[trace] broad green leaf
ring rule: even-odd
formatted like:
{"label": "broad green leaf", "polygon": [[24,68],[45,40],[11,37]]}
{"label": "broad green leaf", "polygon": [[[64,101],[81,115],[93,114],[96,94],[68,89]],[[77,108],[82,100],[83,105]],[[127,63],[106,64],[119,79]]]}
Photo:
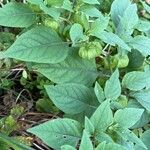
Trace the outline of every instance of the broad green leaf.
{"label": "broad green leaf", "polygon": [[118,144],[111,142],[113,143],[106,143],[105,141],[101,143],[100,143],[95,150],[125,150],[127,149],[122,146]]}
{"label": "broad green leaf", "polygon": [[95,84],[94,91],[97,98],[100,103],[101,103],[105,100],[105,96],[104,92],[102,88],[97,81]]}
{"label": "broad green leaf", "polygon": [[77,150],[75,148],[69,145],[63,145],[62,147],[61,145],[61,150]]}
{"label": "broad green leaf", "polygon": [[150,38],[147,37],[142,35],[137,35],[139,36],[136,36],[133,40],[129,42],[129,45],[140,52],[141,52],[142,55],[146,57],[146,56],[150,55]]}
{"label": "broad green leaf", "polygon": [[89,35],[96,36],[96,37],[99,36],[100,33],[101,35],[101,31],[102,32],[107,28],[109,21],[110,18],[108,17],[101,16],[101,17],[97,19],[92,23],[91,24],[91,28],[89,32],[91,34]]}
{"label": "broad green leaf", "polygon": [[71,40],[73,43],[74,44],[80,40],[83,39],[84,35],[83,34],[83,29],[81,25],[77,23],[73,24],[70,30],[70,36]]}
{"label": "broad green leaf", "polygon": [[44,97],[42,98],[37,100],[36,103],[36,110],[39,112],[48,113],[52,113],[56,114],[60,112],[58,108],[57,108],[53,105],[52,101],[49,100],[49,98]]}
{"label": "broad green leaf", "polygon": [[71,84],[67,84],[52,86],[45,86],[47,92],[50,98],[58,108],[66,113],[71,114],[77,114],[85,111],[86,110],[90,109],[94,110],[97,108],[92,103],[93,100],[91,90],[85,86],[80,84],[73,84],[69,83]]}
{"label": "broad green leaf", "polygon": [[111,99],[116,100],[121,94],[121,87],[119,79],[119,73],[118,69],[117,69],[106,82],[104,90],[105,96],[107,99]]}
{"label": "broad green leaf", "polygon": [[96,110],[92,116],[90,120],[91,120],[91,121],[94,126],[95,130],[95,134],[97,134],[101,132],[104,132],[107,128],[113,121],[113,116],[112,112],[110,108],[110,102],[107,100],[103,102]]}
{"label": "broad green leaf", "polygon": [[108,32],[105,31],[101,32],[101,34],[97,34],[96,37],[99,38],[106,43],[107,43],[113,46],[117,45],[122,48],[128,51],[131,51],[131,49],[120,37],[115,34],[111,32]]}
{"label": "broad green leaf", "polygon": [[146,88],[147,82],[150,82],[150,78],[149,74],[148,74],[144,72],[137,71],[133,71],[128,73],[123,77],[122,83],[123,87],[128,88],[128,89],[136,91],[139,90],[143,89],[145,86]]}
{"label": "broad green leaf", "polygon": [[76,114],[71,115],[73,114],[64,114],[63,117],[68,118],[75,120],[76,120],[81,123],[84,124],[85,118],[86,115],[89,119],[90,118],[94,111],[90,109],[86,109],[86,110],[87,111]]}
{"label": "broad green leaf", "polygon": [[150,148],[150,141],[149,143],[150,137],[150,129],[146,131],[142,134],[141,139],[147,147],[148,149],[149,150]]}
{"label": "broad green leaf", "polygon": [[111,6],[111,16],[114,23],[116,27],[119,25],[120,20],[122,17],[127,7],[131,4],[130,0],[120,0],[122,1],[118,0],[114,0],[114,1]]}
{"label": "broad green leaf", "polygon": [[143,32],[148,31],[150,30],[150,22],[145,20],[139,20],[139,22],[136,26],[135,28],[138,30]]}
{"label": "broad green leaf", "polygon": [[[148,111],[145,110],[142,115],[139,121],[133,126],[132,125],[132,129],[139,128],[143,127],[144,126],[149,122],[150,122],[150,116],[148,112]],[[137,100],[131,99],[130,101],[129,99],[128,106],[126,107],[131,108],[139,108],[143,109],[143,107]]]}
{"label": "broad green leaf", "polygon": [[132,93],[131,92],[131,96],[135,98],[141,105],[149,111],[150,111],[150,89],[146,90],[144,90]]}
{"label": "broad green leaf", "polygon": [[144,111],[143,109],[131,108],[126,108],[118,110],[117,111],[114,116],[114,122],[118,123],[120,127],[125,128],[123,129],[131,128],[141,117]]}
{"label": "broad green leaf", "polygon": [[55,6],[59,7],[62,6],[64,0],[45,0],[46,4],[50,6]]}
{"label": "broad green leaf", "polygon": [[4,145],[5,148],[7,148],[5,147],[10,148],[10,147],[16,150],[35,150],[33,149],[32,148],[21,143],[13,138],[7,136],[1,133],[0,134],[0,142],[0,146],[1,150],[5,150],[7,149],[3,149],[2,148],[3,145],[1,145],[1,144],[5,144]]}
{"label": "broad green leaf", "polygon": [[87,15],[91,17],[97,17],[97,18],[101,17],[102,14],[101,13],[97,8],[91,5],[83,5],[80,9],[81,12],[83,12]]}
{"label": "broad green leaf", "polygon": [[57,150],[60,150],[62,145],[69,145],[75,147],[78,143],[79,139],[81,138],[82,132],[82,126],[79,124],[80,123],[71,119],[63,118],[65,119],[55,119],[44,123],[29,129],[27,131],[37,136],[38,137],[45,143],[49,146]]}
{"label": "broad green leaf", "polygon": [[127,34],[131,35],[133,32],[133,30],[136,24],[137,26],[138,22],[138,19],[137,8],[136,4],[131,4],[133,5],[130,5],[126,8],[122,17],[120,17],[120,22],[117,28],[117,34]]}
{"label": "broad green leaf", "polygon": [[28,27],[35,23],[36,19],[36,15],[35,14],[28,6],[22,3],[17,3],[11,2],[5,5],[1,8],[0,9],[0,24],[1,26],[16,27]]}
{"label": "broad green leaf", "polygon": [[[150,73],[150,66],[148,64],[144,66],[144,70],[145,74],[149,75]],[[150,77],[148,77],[147,80],[146,89],[150,89]],[[148,59],[148,61],[149,61],[149,60]]]}
{"label": "broad green leaf", "polygon": [[150,30],[145,32],[147,37],[149,37],[150,39]]}
{"label": "broad green leaf", "polygon": [[2,142],[0,138],[0,142],[1,150],[5,150],[9,149],[10,146],[8,145],[6,145],[8,144],[3,141]]}
{"label": "broad green leaf", "polygon": [[81,0],[85,3],[90,4],[100,4],[98,0]]}
{"label": "broad green leaf", "polygon": [[35,68],[39,72],[45,76],[49,79],[56,83],[77,83],[86,85],[91,86],[94,82],[95,81],[97,76],[98,76],[98,73],[96,69],[96,65],[94,60],[91,60],[83,59],[78,55],[78,51],[74,50],[72,50],[68,57],[62,62],[57,64],[53,64],[37,65],[32,68]]}
{"label": "broad green leaf", "polygon": [[[142,66],[144,62],[145,57],[138,51],[133,49],[132,50],[130,53],[128,53],[129,60],[128,69],[133,71],[136,70]],[[138,57],[138,62],[137,60]]]}
{"label": "broad green leaf", "polygon": [[81,138],[81,143],[79,149],[80,150],[94,150],[92,143],[92,141],[90,139],[89,135],[86,131],[85,129],[83,132],[82,140]]}
{"label": "broad green leaf", "polygon": [[69,1],[71,0],[64,0],[63,3],[62,9],[63,8],[67,10],[72,12],[73,11],[71,2]]}
{"label": "broad green leaf", "polygon": [[39,5],[43,3],[43,0],[28,0],[26,1],[36,5]]}
{"label": "broad green leaf", "polygon": [[123,137],[124,135],[127,139],[128,140],[136,144],[137,145],[138,145],[146,149],[147,149],[146,145],[142,142],[142,140],[135,135],[132,131],[128,130],[124,132],[126,133],[123,134]]}
{"label": "broad green leaf", "polygon": [[110,135],[104,132],[102,132],[98,133],[95,137],[95,139],[98,143],[103,142],[109,143],[110,141],[110,143],[113,142],[114,142]]}
{"label": "broad green leaf", "polygon": [[60,16],[61,12],[61,9],[59,8],[52,7],[48,7],[44,4],[41,4],[40,7],[40,9],[44,11],[44,12],[52,17],[56,20],[58,20]]}
{"label": "broad green leaf", "polygon": [[105,150],[126,150],[126,148],[118,144],[114,143],[108,143],[107,145],[106,143]]}
{"label": "broad green leaf", "polygon": [[114,129],[113,132],[114,130],[113,134],[115,139],[116,139],[116,143],[121,144],[123,147],[124,145],[125,150],[134,150],[134,143],[131,142],[126,139],[125,136],[123,136],[122,132],[124,133],[124,129],[123,131],[120,132],[118,130],[122,129],[120,128],[116,128],[116,133]]}
{"label": "broad green leaf", "polygon": [[144,148],[146,148],[146,146],[142,141],[140,138],[138,138],[136,134],[135,134],[131,131],[127,129],[126,130],[119,128],[121,129],[117,129],[115,130],[120,137],[122,137],[122,138],[125,142],[128,141],[129,141],[135,144],[139,145]]}
{"label": "broad green leaf", "polygon": [[97,146],[95,150],[105,150],[106,142],[104,142],[106,141],[102,142]]}
{"label": "broad green leaf", "polygon": [[84,127],[85,125],[85,130],[91,134],[93,134],[95,129],[94,130],[94,126],[90,120],[86,117],[85,118],[85,122]]}
{"label": "broad green leaf", "polygon": [[67,57],[68,53],[68,46],[64,43],[63,42],[57,34],[56,32],[47,27],[41,27],[43,26],[39,27],[36,27],[32,29],[21,35],[9,49],[0,55],[3,55],[3,57],[14,58],[19,60],[32,62],[43,63],[57,63],[62,61]]}
{"label": "broad green leaf", "polygon": [[139,128],[143,127],[144,126],[148,123],[150,122],[150,116],[147,110],[145,110],[142,115],[139,121],[133,126],[132,125],[132,129]]}

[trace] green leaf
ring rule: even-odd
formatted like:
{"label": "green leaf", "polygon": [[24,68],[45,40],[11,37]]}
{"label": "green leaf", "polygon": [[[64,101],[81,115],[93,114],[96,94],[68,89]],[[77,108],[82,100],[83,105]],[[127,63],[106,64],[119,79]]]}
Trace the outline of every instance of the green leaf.
{"label": "green leaf", "polygon": [[99,33],[100,35],[102,31],[103,32],[107,27],[109,22],[109,19],[111,18],[102,16],[101,17],[97,19],[92,23],[91,22],[91,27],[90,32],[89,30],[90,35],[94,36],[99,37]]}
{"label": "green leaf", "polygon": [[92,124],[93,124],[95,129],[95,133],[97,134],[101,132],[104,132],[107,128],[113,121],[113,116],[112,112],[110,108],[110,102],[107,100],[103,102],[96,110],[92,116],[90,120],[91,120]]}
{"label": "green leaf", "polygon": [[132,93],[130,95],[136,99],[141,105],[149,111],[150,111],[150,89],[146,90],[144,90]]}
{"label": "green leaf", "polygon": [[32,68],[35,68],[39,72],[45,76],[49,79],[56,83],[77,83],[86,85],[91,86],[94,82],[96,78],[98,75],[98,73],[96,69],[96,65],[94,60],[91,60],[83,59],[78,55],[78,51],[74,50],[72,50],[68,57],[62,62],[57,64],[37,65]]}
{"label": "green leaf", "polygon": [[1,150],[3,150],[10,149],[8,148],[11,146],[7,145],[7,143],[2,140],[1,142],[1,138],[0,141]]}
{"label": "green leaf", "polygon": [[95,150],[126,150],[124,147],[118,144],[114,143],[107,143],[107,145],[105,141],[101,143],[100,143]]}
{"label": "green leaf", "polygon": [[62,147],[61,145],[61,150],[77,150],[75,148],[69,145],[63,145]]}
{"label": "green leaf", "polygon": [[63,3],[62,9],[63,8],[67,10],[72,12],[73,11],[72,6],[72,2],[71,4],[70,0],[64,0]]}
{"label": "green leaf", "polygon": [[136,26],[135,28],[140,31],[145,32],[150,30],[150,22],[145,20],[139,20],[139,22]]}
{"label": "green leaf", "polygon": [[119,26],[120,20],[122,17],[127,7],[131,4],[130,0],[120,0],[122,1],[118,0],[114,0],[111,6],[111,16],[114,23],[117,28],[118,24]]}
{"label": "green leaf", "polygon": [[133,47],[135,49],[139,51],[142,55],[146,57],[146,56],[150,55],[150,43],[149,45],[150,41],[150,38],[147,37],[142,35],[137,35],[139,36],[136,36],[133,40],[129,42],[129,45]]}
{"label": "green leaf", "polygon": [[32,10],[24,4],[22,3],[15,3],[11,2],[5,5],[1,8],[0,9],[0,24],[1,26],[16,27],[28,27],[32,25],[36,20],[36,16],[34,12],[32,12]]}
{"label": "green leaf", "polygon": [[111,99],[116,100],[121,94],[121,87],[119,79],[119,73],[118,69],[117,69],[106,82],[104,90],[105,96],[107,99]]}
{"label": "green leaf", "polygon": [[95,84],[94,91],[97,98],[100,103],[101,103],[105,100],[105,96],[104,92],[102,88],[97,81]]}
{"label": "green leaf", "polygon": [[64,0],[45,0],[46,4],[50,6],[55,6],[60,7],[62,5]]}
{"label": "green leaf", "polygon": [[130,141],[130,143],[133,143],[141,146],[142,147],[147,149],[145,144],[144,144],[140,138],[138,138],[136,134],[133,134],[135,133],[127,129],[126,130],[119,128],[121,129],[117,129],[115,130],[118,135],[122,138],[122,139],[126,144],[126,141]]}
{"label": "green leaf", "polygon": [[133,71],[128,73],[123,77],[122,83],[123,87],[128,88],[128,89],[136,91],[139,90],[144,89],[142,88],[146,87],[147,83],[148,82],[150,81],[150,77],[149,74],[148,74],[144,72],[137,71]]}
{"label": "green leaf", "polygon": [[61,12],[61,9],[59,8],[52,7],[48,7],[44,4],[41,4],[40,7],[40,9],[44,11],[44,12],[52,17],[56,20],[58,20],[60,16]]}
{"label": "green leaf", "polygon": [[5,57],[18,59],[24,61],[34,62],[41,63],[57,63],[62,61],[67,57],[68,53],[68,46],[64,43],[63,42],[57,34],[56,32],[47,27],[36,27],[32,29],[21,35],[9,49],[3,53],[1,54]]}
{"label": "green leaf", "polygon": [[48,98],[43,97],[43,100],[42,98],[37,100],[36,103],[36,109],[38,112],[42,112],[45,113],[43,112],[48,113],[55,113],[53,114],[59,113],[59,109],[54,106],[52,102],[53,101],[48,100],[50,99]]}
{"label": "green leaf", "polygon": [[81,138],[81,143],[79,149],[80,150],[95,150],[93,148],[92,141],[90,139],[89,135],[86,131],[85,129],[83,132],[82,140]]}
{"label": "green leaf", "polygon": [[150,135],[150,129],[146,131],[142,134],[141,139],[147,147],[148,149],[149,150],[150,148],[150,141],[149,143]]}
{"label": "green leaf", "polygon": [[66,113],[71,114],[76,114],[86,111],[84,110],[88,110],[89,111],[90,109],[95,110],[96,108],[96,106],[92,104],[93,99],[92,96],[92,91],[91,93],[90,89],[83,85],[79,84],[73,84],[69,83],[71,84],[67,84],[52,86],[45,86],[47,92],[50,98],[58,108]]}
{"label": "green leaf", "polygon": [[29,132],[37,136],[38,137],[49,146],[55,149],[59,149],[64,145],[69,145],[75,147],[78,143],[78,142],[81,137],[82,132],[82,128],[79,122],[70,119],[66,119],[67,118],[63,119],[57,119],[49,121],[34,127],[27,130]]}
{"label": "green leaf", "polygon": [[86,117],[85,118],[85,123],[84,127],[85,125],[85,130],[91,134],[93,134],[95,129],[94,130],[94,126],[90,120]]}
{"label": "green leaf", "polygon": [[[142,115],[139,121],[133,126],[132,125],[132,129],[139,128],[140,128],[146,125],[150,120],[150,116],[148,112],[148,111],[145,110]],[[129,99],[128,106],[126,107],[131,108],[139,108],[143,109],[143,107],[137,100],[131,99],[130,101]]]}
{"label": "green leaf", "polygon": [[[137,69],[138,68],[140,68],[143,64],[145,57],[143,57],[143,56],[139,51],[132,49],[132,51],[128,54],[129,60],[128,69],[133,71]],[[138,57],[138,62],[137,60]]]}
{"label": "green leaf", "polygon": [[43,3],[43,0],[27,0],[27,2],[30,2],[32,4],[39,5]]}
{"label": "green leaf", "polygon": [[117,111],[114,116],[114,122],[118,123],[120,127],[125,128],[123,129],[131,128],[141,117],[144,111],[143,109],[131,108],[126,108],[118,110]]}
{"label": "green leaf", "polygon": [[90,4],[100,4],[98,0],[91,0],[93,1],[89,0],[81,0],[85,3]]}
{"label": "green leaf", "polygon": [[80,11],[91,17],[97,17],[97,18],[101,17],[102,14],[101,13],[97,8],[91,5],[83,5],[80,9]]}
{"label": "green leaf", "polygon": [[71,40],[73,43],[74,44],[80,40],[83,39],[84,35],[83,34],[83,29],[81,25],[77,23],[73,24],[70,30],[70,36]]}
{"label": "green leaf", "polygon": [[126,150],[126,148],[118,144],[114,143],[108,143],[107,145],[106,143],[105,150]]}
{"label": "green leaf", "polygon": [[137,145],[138,145],[146,149],[147,149],[146,145],[142,142],[142,140],[135,135],[132,131],[128,130],[126,130],[123,135],[124,136],[128,139],[126,140],[128,140],[136,144]]}
{"label": "green leaf", "polygon": [[103,142],[110,143],[108,142],[113,142],[113,140],[110,135],[104,132],[102,132],[98,133],[95,137],[95,139],[98,143]]}
{"label": "green leaf", "polygon": [[136,24],[137,26],[138,22],[138,17],[137,10],[137,6],[136,4],[132,4],[130,5],[126,8],[122,17],[120,17],[120,22],[119,24],[116,32],[119,34],[127,34],[131,35],[133,32],[133,30]]}
{"label": "green leaf", "polygon": [[[2,144],[4,144],[5,148],[7,147],[7,148],[11,148],[10,147],[16,150],[35,150],[30,147],[23,144],[16,140],[1,133],[0,134],[0,143],[1,149],[3,150],[2,147],[4,145],[1,145]],[[5,150],[7,149],[4,149]]]}
{"label": "green leaf", "polygon": [[100,33],[102,34],[97,34],[96,37],[99,38],[106,43],[107,43],[113,46],[117,45],[122,48],[128,51],[131,51],[131,48],[119,37],[115,34],[110,32],[103,31],[103,32]]}
{"label": "green leaf", "polygon": [[102,142],[97,146],[95,150],[105,150],[106,144],[105,140],[104,142]]}

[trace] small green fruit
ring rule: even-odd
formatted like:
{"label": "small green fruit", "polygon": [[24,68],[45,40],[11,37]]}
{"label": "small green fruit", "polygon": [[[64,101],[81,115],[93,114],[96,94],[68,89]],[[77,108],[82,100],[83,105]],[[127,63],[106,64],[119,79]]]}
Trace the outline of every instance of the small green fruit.
{"label": "small green fruit", "polygon": [[80,46],[79,52],[79,56],[83,58],[87,58],[90,59],[94,58],[98,56],[102,53],[102,47],[100,43],[98,42],[91,42],[87,44],[81,47]]}
{"label": "small green fruit", "polygon": [[129,63],[129,59],[127,55],[122,55],[124,56],[117,56],[119,61],[118,62],[118,68],[123,68],[127,67]]}
{"label": "small green fruit", "polygon": [[125,95],[121,95],[118,99],[119,104],[121,104],[121,106],[126,107],[128,104],[128,100],[126,96]]}
{"label": "small green fruit", "polygon": [[52,19],[46,18],[44,21],[45,26],[50,27],[54,30],[57,31],[59,27],[59,23],[56,21]]}
{"label": "small green fruit", "polygon": [[87,17],[84,13],[80,12],[76,12],[73,16],[73,20],[75,23],[79,23],[80,24],[87,30],[89,29],[89,23]]}
{"label": "small green fruit", "polygon": [[129,59],[127,55],[122,55],[122,56],[118,54],[117,54],[113,56],[109,56],[109,57],[104,59],[104,66],[106,69],[110,69],[111,68],[112,69],[118,67],[119,68],[123,68],[127,67],[128,63],[129,63]]}
{"label": "small green fruit", "polygon": [[41,9],[39,8],[40,7],[34,4],[29,3],[28,6],[35,12],[40,13],[41,11]]}
{"label": "small green fruit", "polygon": [[105,69],[110,69],[110,67],[108,66],[110,66],[109,62],[107,58],[104,58],[103,60],[103,64]]}
{"label": "small green fruit", "polygon": [[104,62],[104,68],[107,69],[112,69],[117,67],[118,63],[118,59],[117,59],[113,56],[109,56],[105,58],[104,59],[103,64]]}
{"label": "small green fruit", "polygon": [[117,67],[118,63],[118,58],[117,58],[114,56],[110,56],[110,68],[112,68],[112,69]]}

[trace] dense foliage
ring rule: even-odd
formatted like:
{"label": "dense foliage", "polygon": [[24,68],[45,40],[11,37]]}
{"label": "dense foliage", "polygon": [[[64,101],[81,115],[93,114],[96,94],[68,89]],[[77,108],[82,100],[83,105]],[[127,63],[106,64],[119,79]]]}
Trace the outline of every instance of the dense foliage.
{"label": "dense foliage", "polygon": [[[50,147],[57,150],[73,150],[77,149],[82,150],[150,150],[150,61],[149,57],[150,53],[150,10],[149,1],[111,0],[26,0],[26,3],[14,2],[10,2],[6,4],[2,4],[2,8],[0,8],[0,25],[4,27],[9,27],[18,29],[17,37],[8,32],[7,39],[9,38],[9,42],[6,42],[5,48],[1,48],[0,57],[2,65],[8,66],[8,62],[14,60],[24,63],[28,70],[36,72],[40,77],[45,76],[48,80],[42,82],[46,85],[40,87],[43,93],[47,93],[49,100],[53,102],[57,109],[50,104],[54,112],[61,111],[60,117],[35,126],[28,129],[27,132],[34,134]],[[10,146],[17,150],[32,149],[6,136],[7,134],[3,132],[0,136],[0,141],[2,141],[4,149]],[[29,74],[23,69],[23,77],[28,78]],[[18,107],[17,111],[20,115],[23,110]],[[6,118],[10,119],[11,115]],[[11,42],[11,38],[14,43]]]}

